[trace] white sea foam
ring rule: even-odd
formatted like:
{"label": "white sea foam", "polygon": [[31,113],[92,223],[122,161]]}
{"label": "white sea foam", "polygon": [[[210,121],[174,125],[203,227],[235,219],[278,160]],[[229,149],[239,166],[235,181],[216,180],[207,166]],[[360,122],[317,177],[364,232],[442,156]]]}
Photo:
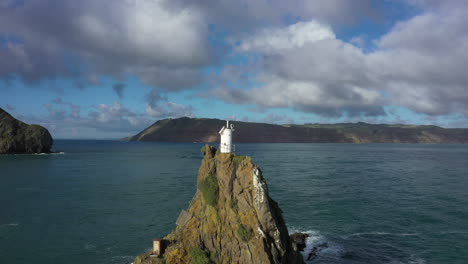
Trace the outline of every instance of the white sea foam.
{"label": "white sea foam", "polygon": [[50,153],[45,153],[48,155],[64,155],[67,153],[63,152],[54,152]]}
{"label": "white sea foam", "polygon": [[96,249],[96,245],[95,245],[91,243],[87,243],[84,245],[84,249],[88,251],[94,251]]}
{"label": "white sea foam", "polygon": [[13,223],[1,224],[0,226],[10,227],[14,227],[19,226],[19,223],[15,222],[11,222]]}
{"label": "white sea foam", "polygon": [[346,235],[340,236],[345,239],[352,237],[359,236],[418,236],[418,234],[416,233],[398,233],[384,232],[374,231],[372,232],[362,232]]}
{"label": "white sea foam", "polygon": [[408,264],[424,264],[427,262],[423,259],[419,258],[417,258],[409,260]]}
{"label": "white sea foam", "polygon": [[[51,153],[33,153],[33,155],[42,155],[40,156],[45,155],[64,155],[67,153],[63,152],[53,152]],[[19,155],[29,155],[27,154],[16,154]]]}
{"label": "white sea foam", "polygon": [[426,264],[426,261],[424,259],[418,258],[411,258],[407,261],[393,260],[387,263],[390,264]]}
{"label": "white sea foam", "polygon": [[113,263],[119,264],[126,263],[133,263],[134,256],[125,255],[121,256],[117,255],[118,256],[112,256],[111,258]]}
{"label": "white sea foam", "polygon": [[468,234],[468,231],[465,231],[455,230],[453,231],[443,231],[438,233],[444,235],[449,234]]}
{"label": "white sea foam", "polygon": [[20,188],[16,188],[17,191],[40,191],[40,188],[30,187],[22,187]]}
{"label": "white sea foam", "polygon": [[[344,248],[340,245],[328,240],[327,238],[318,231],[314,230],[305,230],[307,231],[302,230],[292,227],[293,228],[288,228],[291,234],[296,232],[305,233],[310,236],[306,239],[306,247],[302,253],[304,260],[307,260],[308,255],[315,246],[319,246],[326,243],[328,247],[322,249],[318,252],[317,256],[325,256],[328,258],[335,258],[343,256],[345,252]],[[305,262],[309,263],[313,263],[313,259]]]}

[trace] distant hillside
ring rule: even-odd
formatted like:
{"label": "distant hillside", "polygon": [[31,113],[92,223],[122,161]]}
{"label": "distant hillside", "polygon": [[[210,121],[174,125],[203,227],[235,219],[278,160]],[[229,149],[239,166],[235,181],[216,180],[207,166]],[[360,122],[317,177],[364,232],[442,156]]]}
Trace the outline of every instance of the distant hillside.
{"label": "distant hillside", "polygon": [[[397,125],[357,123],[327,124],[281,125],[233,121],[235,130],[233,138],[235,142],[282,143],[468,143],[468,129],[447,129],[435,126]],[[225,120],[198,118],[185,118],[167,119],[158,121],[138,134],[124,139],[128,141],[150,141],[173,142],[219,142],[219,130],[225,124]]]}

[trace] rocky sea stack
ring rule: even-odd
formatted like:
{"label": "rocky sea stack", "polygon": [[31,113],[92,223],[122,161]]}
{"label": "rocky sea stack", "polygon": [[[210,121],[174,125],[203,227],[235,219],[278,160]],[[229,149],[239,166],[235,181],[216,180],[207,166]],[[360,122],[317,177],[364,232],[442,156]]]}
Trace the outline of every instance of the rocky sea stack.
{"label": "rocky sea stack", "polygon": [[1,108],[0,109],[0,154],[10,154],[33,153],[50,153],[53,142],[52,137],[47,129],[38,125],[29,125],[18,120],[13,117]]}
{"label": "rocky sea stack", "polygon": [[262,175],[260,168],[253,164],[250,157],[218,152],[215,148],[206,145],[201,149],[204,156],[198,172],[197,185],[197,191],[188,209],[181,212],[174,231],[162,239],[166,247],[164,254],[156,256],[151,252],[136,257],[134,264],[151,263],[168,263],[172,264],[192,263],[196,264],[221,263],[282,263],[304,263],[302,255],[297,251],[297,247],[289,236],[287,228],[283,219],[281,210],[276,202],[269,197],[267,185]]}

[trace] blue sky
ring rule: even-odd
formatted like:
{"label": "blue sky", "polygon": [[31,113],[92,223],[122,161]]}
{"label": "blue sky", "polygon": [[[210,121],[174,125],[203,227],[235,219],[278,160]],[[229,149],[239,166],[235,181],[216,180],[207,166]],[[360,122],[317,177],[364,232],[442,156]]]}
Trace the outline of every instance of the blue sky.
{"label": "blue sky", "polygon": [[134,134],[160,119],[185,116],[230,119],[244,121],[278,123],[325,123],[348,122],[431,124],[447,127],[468,127],[468,78],[465,72],[468,65],[468,21],[463,12],[468,6],[467,1],[403,0],[374,1],[370,0],[298,0],[290,1],[268,0],[213,1],[159,0],[74,1],[68,0],[0,0],[0,106],[18,118],[47,127],[55,138],[118,138]]}

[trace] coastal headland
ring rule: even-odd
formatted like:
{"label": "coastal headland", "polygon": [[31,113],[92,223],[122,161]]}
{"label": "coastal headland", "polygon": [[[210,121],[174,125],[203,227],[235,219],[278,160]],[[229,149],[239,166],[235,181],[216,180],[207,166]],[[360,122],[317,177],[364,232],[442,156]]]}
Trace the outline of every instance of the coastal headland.
{"label": "coastal headland", "polygon": [[29,125],[21,121],[16,119],[0,107],[0,154],[21,154],[44,153],[50,153],[52,148],[53,140],[51,135],[47,129],[38,125]]}
{"label": "coastal headland", "polygon": [[[398,125],[358,123],[327,124],[281,125],[235,121],[236,134],[234,139],[238,143],[445,143],[464,144],[468,143],[468,129],[454,128],[449,129],[431,125]],[[135,135],[122,140],[130,141],[188,142],[201,142],[210,143],[219,141],[218,129],[226,122],[218,119],[196,118],[162,119]]]}

